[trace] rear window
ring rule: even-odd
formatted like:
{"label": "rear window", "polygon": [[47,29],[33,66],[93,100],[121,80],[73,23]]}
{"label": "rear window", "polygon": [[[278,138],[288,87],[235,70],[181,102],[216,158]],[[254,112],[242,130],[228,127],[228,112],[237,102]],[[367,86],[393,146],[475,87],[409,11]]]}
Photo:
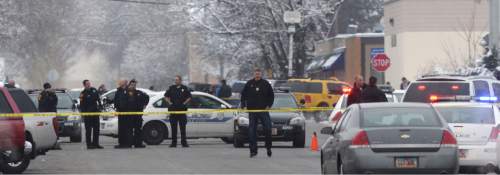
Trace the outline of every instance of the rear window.
{"label": "rear window", "polygon": [[291,85],[291,90],[292,92],[305,93],[322,93],[322,84],[320,83],[315,83],[297,82],[292,82]]}
{"label": "rear window", "polygon": [[11,93],[11,94],[18,107],[21,111],[22,112],[26,112],[30,113],[34,112],[38,112],[33,102],[30,98],[24,91],[20,90],[14,90],[9,92]]}
{"label": "rear window", "polygon": [[365,128],[382,127],[438,127],[442,125],[438,117],[432,108],[420,108],[370,108],[364,109],[361,119],[361,126]]}
{"label": "rear window", "polygon": [[415,83],[411,84],[406,93],[403,100],[405,102],[417,102],[430,103],[430,96],[440,96],[444,97],[463,96],[470,96],[470,89],[468,83],[461,83],[441,82],[436,83]]}
{"label": "rear window", "polygon": [[495,120],[492,108],[467,107],[436,107],[437,110],[448,123],[454,123],[475,124],[495,124]]}
{"label": "rear window", "polygon": [[347,87],[346,85],[338,83],[328,83],[327,85],[329,92],[329,94],[338,95],[342,95],[343,93],[343,89]]}
{"label": "rear window", "polygon": [[6,97],[5,97],[3,92],[0,92],[0,113],[11,113],[13,112],[12,109],[6,99]]}
{"label": "rear window", "polygon": [[475,95],[477,97],[489,97],[490,95],[489,86],[487,82],[485,81],[475,81],[473,82]]}

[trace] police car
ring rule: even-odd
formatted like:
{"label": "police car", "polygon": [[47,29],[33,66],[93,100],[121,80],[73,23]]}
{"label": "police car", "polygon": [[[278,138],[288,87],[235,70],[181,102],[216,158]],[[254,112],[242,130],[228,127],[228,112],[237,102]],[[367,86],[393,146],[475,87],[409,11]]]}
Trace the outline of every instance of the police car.
{"label": "police car", "polygon": [[[233,112],[208,112],[204,113],[198,113],[188,114],[187,133],[188,138],[219,138],[228,143],[232,141],[235,113]],[[170,137],[170,126],[168,114],[153,114],[143,116],[143,138],[145,143],[149,145],[158,145]],[[214,96],[207,93],[200,92],[192,92],[192,99],[188,105],[188,111],[200,111],[224,109],[229,109],[233,107],[230,104]],[[157,92],[150,94],[150,100],[144,112],[168,112],[169,104],[164,99],[163,92]],[[114,120],[101,121],[101,130],[103,130],[109,134],[117,135],[117,119],[112,119]]]}
{"label": "police car", "polygon": [[[272,123],[272,140],[275,141],[292,142],[293,147],[299,148],[303,148],[305,145],[305,118],[301,112],[289,111],[291,112],[271,112],[270,115]],[[243,147],[248,141],[248,128],[249,124],[248,113],[239,113],[236,119],[234,126],[234,139],[233,144],[235,148]],[[288,108],[298,108],[298,106],[293,95],[289,93],[275,93],[275,98],[273,106],[273,109]],[[260,124],[257,130],[258,134],[258,140],[263,140],[264,136]]]}

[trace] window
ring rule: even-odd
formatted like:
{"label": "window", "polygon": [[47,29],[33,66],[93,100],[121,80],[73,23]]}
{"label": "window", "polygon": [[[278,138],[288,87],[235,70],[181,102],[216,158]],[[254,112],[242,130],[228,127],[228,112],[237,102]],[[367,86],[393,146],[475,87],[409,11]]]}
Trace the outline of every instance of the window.
{"label": "window", "polygon": [[295,101],[295,99],[292,95],[288,94],[276,94],[275,97],[273,108],[296,108],[298,107]]}
{"label": "window", "polygon": [[457,123],[478,124],[495,124],[495,119],[493,109],[488,107],[489,108],[467,107],[436,107],[439,112],[444,118],[448,123]]}
{"label": "window", "polygon": [[31,99],[30,98],[24,91],[20,90],[11,90],[10,92],[13,98],[21,112],[26,112],[30,113],[34,112],[38,112]]}
{"label": "window", "polygon": [[158,108],[168,108],[169,106],[165,99],[163,98],[159,99],[161,100],[156,101],[153,105],[153,107]]}
{"label": "window", "polygon": [[477,97],[488,97],[490,96],[489,87],[488,83],[485,81],[475,81],[473,82],[475,95]]}
{"label": "window", "polygon": [[329,93],[329,94],[338,95],[342,95],[343,93],[343,89],[347,87],[346,86],[342,84],[336,83],[328,83],[327,85]]}
{"label": "window", "polygon": [[363,114],[361,118],[361,126],[365,128],[402,127],[438,127],[442,125],[438,117],[432,108],[425,108],[421,107],[419,108],[368,108],[364,109]]}
{"label": "window", "polygon": [[344,129],[346,129],[342,127],[344,126],[345,128],[345,124],[343,124],[347,122],[343,122],[347,120],[346,118],[350,115],[351,110],[350,109],[346,110],[342,116],[340,121],[338,122],[337,123],[335,127],[335,133],[342,131]]}
{"label": "window", "polygon": [[495,96],[500,99],[500,84],[496,83],[494,83],[492,84],[493,88],[493,91]]}
{"label": "window", "polygon": [[294,82],[290,84],[292,85],[291,90],[292,92],[305,93],[322,93],[322,83],[314,83],[298,82]]}
{"label": "window", "polygon": [[188,108],[207,109],[220,109],[222,104],[222,103],[219,102],[213,99],[203,96],[193,96],[190,102],[189,103]]}
{"label": "window", "polygon": [[430,103],[430,96],[434,95],[446,97],[451,96],[470,96],[470,92],[469,83],[461,82],[454,83],[446,82],[436,82],[434,83],[412,83],[408,88],[403,100],[403,102],[413,102]]}
{"label": "window", "polygon": [[73,105],[73,101],[69,95],[65,93],[56,93],[58,99],[57,108],[58,109],[72,109],[74,104]]}
{"label": "window", "polygon": [[13,112],[12,109],[6,99],[3,92],[0,92],[0,113],[11,113]]}

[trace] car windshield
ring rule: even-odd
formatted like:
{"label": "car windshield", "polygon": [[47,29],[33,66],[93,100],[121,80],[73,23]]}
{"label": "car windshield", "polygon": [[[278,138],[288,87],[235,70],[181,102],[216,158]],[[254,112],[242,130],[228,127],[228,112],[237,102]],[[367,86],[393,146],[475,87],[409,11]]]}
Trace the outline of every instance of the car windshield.
{"label": "car windshield", "polygon": [[[56,93],[58,100],[57,109],[72,109],[73,107],[73,99],[68,95],[70,94],[62,93]],[[38,105],[38,94],[30,94],[29,96],[30,98],[37,107]]]}
{"label": "car windshield", "polygon": [[236,93],[240,93],[242,92],[244,87],[246,83],[241,82],[237,82],[233,84],[232,87],[232,92]]}
{"label": "car windshield", "polygon": [[288,94],[276,94],[275,96],[274,105],[273,103],[273,108],[297,108],[297,105],[295,99],[292,95]]}
{"label": "car windshield", "polygon": [[443,97],[466,96],[470,96],[469,84],[467,83],[455,82],[457,83],[449,82],[434,82],[432,83],[415,83],[411,84],[406,93],[403,100],[405,102],[419,102],[428,103],[432,102],[430,98],[433,96]]}
{"label": "car windshield", "polygon": [[489,107],[466,107],[462,106],[460,107],[436,107],[436,108],[443,118],[449,123],[453,123],[474,124],[495,124],[495,119],[494,115],[493,108]]}
{"label": "car windshield", "polygon": [[68,92],[72,99],[79,99],[81,92],[82,91],[70,91]]}
{"label": "car windshield", "polygon": [[415,108],[408,108],[369,108],[363,109],[361,120],[361,126],[365,128],[382,127],[437,127],[442,126],[438,116],[435,111],[431,108],[425,108],[421,107]]}

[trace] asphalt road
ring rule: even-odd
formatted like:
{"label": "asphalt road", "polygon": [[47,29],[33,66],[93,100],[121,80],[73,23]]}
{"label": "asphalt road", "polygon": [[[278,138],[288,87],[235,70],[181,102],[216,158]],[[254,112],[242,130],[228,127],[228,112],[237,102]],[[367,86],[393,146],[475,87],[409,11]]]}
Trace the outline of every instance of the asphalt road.
{"label": "asphalt road", "polygon": [[[113,148],[117,141],[113,138],[101,136],[101,144],[106,148],[102,150],[86,150],[84,143],[62,143],[63,150],[52,151],[48,152],[46,156],[41,156],[32,161],[31,165],[25,173],[36,174],[119,174],[123,173],[134,174],[166,173],[183,174],[199,173],[208,174],[320,174],[320,153],[309,151],[310,137],[314,130],[319,134],[320,129],[318,124],[309,120],[307,124],[307,148],[296,149],[291,147],[291,143],[281,142],[274,142],[273,158],[268,158],[265,153],[265,148],[260,148],[260,154],[255,158],[249,158],[249,152],[248,148],[235,149],[232,145],[227,144],[217,139],[205,139],[189,140],[191,148],[168,148],[169,141],[165,141],[162,145],[156,146],[149,146],[144,149],[134,149],[118,150]],[[320,146],[327,136],[319,135]]]}

